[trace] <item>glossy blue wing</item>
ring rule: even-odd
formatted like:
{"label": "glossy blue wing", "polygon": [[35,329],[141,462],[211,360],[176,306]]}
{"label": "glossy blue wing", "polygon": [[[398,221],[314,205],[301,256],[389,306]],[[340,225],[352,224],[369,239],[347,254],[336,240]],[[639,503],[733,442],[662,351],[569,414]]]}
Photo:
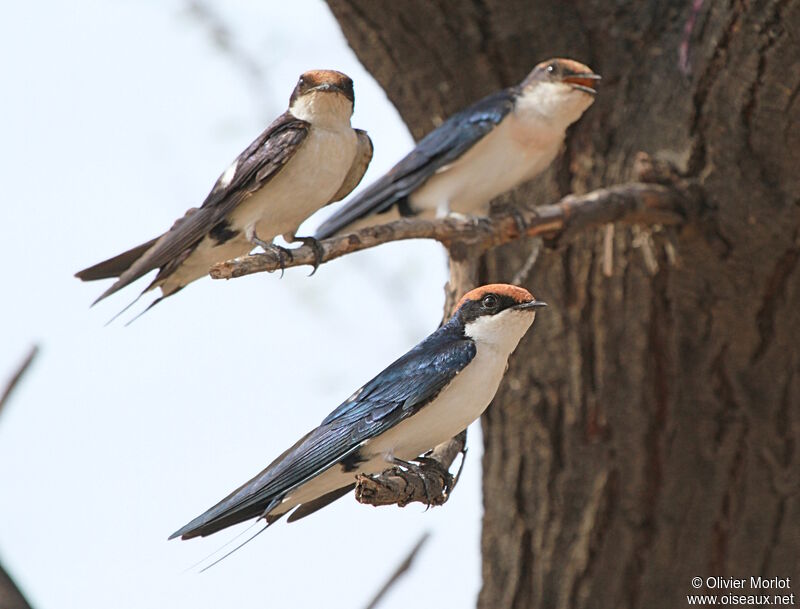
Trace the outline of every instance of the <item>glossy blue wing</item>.
{"label": "glossy blue wing", "polygon": [[321,424],[273,461],[266,469],[171,536],[187,538],[209,534],[235,523],[257,517],[286,494],[356,451],[363,442],[381,434],[415,412],[436,396],[475,356],[476,349],[474,343],[445,325],[370,381],[329,415]]}
{"label": "glossy blue wing", "polygon": [[505,89],[487,97],[449,118],[437,128],[421,139],[412,151],[383,176],[356,196],[319,227],[315,237],[319,239],[330,237],[362,217],[388,210],[392,205],[404,199],[440,169],[456,160],[499,124],[514,107],[514,89]]}

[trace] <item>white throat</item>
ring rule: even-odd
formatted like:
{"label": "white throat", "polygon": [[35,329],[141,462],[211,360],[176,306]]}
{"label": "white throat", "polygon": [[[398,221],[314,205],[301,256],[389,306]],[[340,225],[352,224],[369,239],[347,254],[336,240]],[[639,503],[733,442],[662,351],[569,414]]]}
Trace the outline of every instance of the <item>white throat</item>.
{"label": "white throat", "polygon": [[497,314],[481,316],[467,324],[465,328],[465,334],[474,340],[479,351],[488,349],[496,352],[497,356],[508,358],[517,346],[519,342],[534,321],[535,313],[533,309],[518,310],[514,309],[507,309]]}
{"label": "white throat", "polygon": [[464,429],[481,415],[494,397],[504,375],[508,358],[534,320],[534,310],[515,310],[509,309],[492,316],[483,316],[465,326],[465,332],[475,341],[477,351],[472,361],[443,389],[439,395],[415,414],[376,438],[369,441],[369,447],[364,449],[365,454],[375,455],[374,460],[363,466],[365,471],[371,473],[385,470],[386,457],[394,456],[403,459],[413,459],[428,450],[452,437]]}
{"label": "white throat", "polygon": [[350,125],[350,120],[353,110],[353,104],[342,94],[330,92],[311,91],[295,100],[289,109],[291,114],[316,126],[331,128],[339,128]]}
{"label": "white throat", "polygon": [[535,82],[524,89],[516,101],[514,112],[521,120],[545,124],[551,129],[563,131],[571,124],[578,120],[581,116],[594,102],[594,96],[564,83]]}

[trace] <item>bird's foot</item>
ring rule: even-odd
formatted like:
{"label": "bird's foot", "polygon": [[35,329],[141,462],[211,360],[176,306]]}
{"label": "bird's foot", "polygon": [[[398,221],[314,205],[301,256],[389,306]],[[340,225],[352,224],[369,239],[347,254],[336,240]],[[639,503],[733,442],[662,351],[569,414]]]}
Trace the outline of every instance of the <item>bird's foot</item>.
{"label": "bird's foot", "polygon": [[268,251],[272,249],[273,243],[265,241],[258,237],[254,229],[246,235],[249,241],[255,246],[261,247],[263,250]]}
{"label": "bird's foot", "polygon": [[291,250],[267,241],[261,239],[253,232],[250,236],[250,242],[255,245],[261,247],[266,252],[272,253],[278,257],[281,273],[280,278],[284,276],[286,261],[293,261],[293,255]]}
{"label": "bird's foot", "polygon": [[280,271],[281,271],[280,278],[283,278],[287,259],[292,262],[293,256],[291,250],[275,244],[267,244],[264,251],[270,251],[276,255],[279,259]]}
{"label": "bird's foot", "polygon": [[490,210],[490,217],[495,218],[501,218],[510,215],[513,219],[515,223],[515,227],[519,236],[524,236],[528,227],[528,222],[526,219],[525,215],[518,206],[511,204],[499,204],[491,207]]}
{"label": "bird's foot", "polygon": [[[448,498],[450,493],[457,482],[457,475],[454,477],[446,467],[438,460],[428,457],[418,457],[421,469],[435,472],[438,475],[444,480],[444,488],[442,494],[445,501]],[[458,473],[460,475],[460,467]]]}
{"label": "bird's foot", "polygon": [[395,465],[400,466],[413,473],[420,475],[421,466],[419,464],[401,459],[396,457],[392,457],[390,462]]}
{"label": "bird's foot", "polygon": [[506,210],[509,215],[511,215],[514,220],[518,234],[521,236],[525,235],[527,228],[527,223],[524,215],[517,207],[513,205],[509,205]]}
{"label": "bird's foot", "polygon": [[450,211],[444,218],[461,222],[471,225],[472,228],[477,231],[488,231],[490,228],[490,219],[486,216],[479,213],[473,214],[468,214]]}
{"label": "bird's foot", "polygon": [[[454,481],[453,477],[445,467],[435,459],[424,457],[419,457],[416,463],[407,461],[397,458],[393,458],[393,463],[402,467],[419,477],[423,484],[427,506],[429,507],[443,503],[453,485]],[[444,489],[441,494],[433,492],[431,488],[430,475],[433,472],[444,480]]]}
{"label": "bird's foot", "polygon": [[294,237],[294,241],[298,241],[305,245],[309,246],[312,250],[314,254],[314,259],[313,268],[309,276],[313,276],[323,260],[324,255],[324,251],[318,239],[311,237]]}
{"label": "bird's foot", "polygon": [[476,217],[476,216],[453,211],[449,211],[448,213],[442,216],[442,217],[456,220],[466,222],[474,222]]}

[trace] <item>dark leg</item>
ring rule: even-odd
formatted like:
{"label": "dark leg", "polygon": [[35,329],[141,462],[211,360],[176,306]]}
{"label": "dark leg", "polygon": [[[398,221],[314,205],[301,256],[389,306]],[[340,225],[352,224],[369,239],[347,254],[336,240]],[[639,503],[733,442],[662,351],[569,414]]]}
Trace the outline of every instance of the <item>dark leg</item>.
{"label": "dark leg", "polygon": [[521,211],[514,205],[510,205],[508,210],[514,219],[518,232],[520,236],[524,236],[527,228],[526,224],[525,219]]}
{"label": "dark leg", "polygon": [[457,477],[460,473],[463,466],[463,461],[455,478],[444,465],[435,459],[427,457],[420,457],[418,460],[422,470],[433,470],[442,477],[445,483],[444,490],[444,495],[445,499],[448,497],[450,492],[453,488],[455,486]]}
{"label": "dark leg", "polygon": [[278,257],[280,266],[281,273],[280,277],[282,278],[284,274],[286,260],[293,261],[293,255],[291,250],[263,240],[258,237],[254,230],[250,238],[250,242],[255,245],[261,247],[266,252],[271,252]]}
{"label": "dark leg", "polygon": [[453,476],[436,460],[424,457],[420,457],[418,463],[409,462],[398,458],[392,458],[394,464],[399,465],[418,476],[422,480],[425,491],[426,499],[428,507],[439,504],[434,499],[429,483],[427,472],[433,470],[437,473],[442,476],[445,482],[445,498],[448,491],[453,485]]}
{"label": "dark leg", "polygon": [[516,205],[508,204],[497,204],[491,207],[490,212],[490,217],[501,217],[505,215],[510,215],[514,220],[519,236],[525,236],[527,225],[524,214],[522,212]]}
{"label": "dark leg", "polygon": [[313,269],[309,276],[309,277],[313,275],[323,261],[324,251],[319,241],[313,237],[294,237],[293,241],[298,241],[310,247],[314,253],[314,258]]}

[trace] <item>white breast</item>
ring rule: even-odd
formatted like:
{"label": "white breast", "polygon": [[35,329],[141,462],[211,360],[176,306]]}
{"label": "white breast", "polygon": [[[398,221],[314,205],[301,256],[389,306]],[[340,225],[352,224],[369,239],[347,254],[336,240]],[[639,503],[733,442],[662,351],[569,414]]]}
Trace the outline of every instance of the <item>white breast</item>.
{"label": "white breast", "polygon": [[328,128],[314,126],[296,154],[278,174],[262,189],[255,193],[232,214],[231,218],[236,226],[249,226],[254,223],[259,237],[267,242],[278,235],[295,232],[300,223],[329,202],[342,184],[352,164],[357,148],[357,135],[348,123]]}
{"label": "white breast", "polygon": [[213,238],[205,237],[185,262],[161,284],[162,293],[166,295],[207,274],[211,264],[247,254],[253,247],[245,234],[254,228],[259,238],[268,242],[280,235],[293,236],[298,226],[308,217],[329,202],[343,182],[356,154],[358,136],[348,123],[340,123],[324,127],[312,126],[308,135],[296,153],[271,181],[240,204],[228,218],[232,226],[240,232],[236,237],[220,245]]}
{"label": "white breast", "polygon": [[378,474],[392,466],[391,459],[395,457],[405,460],[413,460],[430,449],[458,434],[481,415],[494,396],[504,373],[508,355],[503,356],[490,349],[479,348],[473,360],[432,403],[422,408],[419,412],[375,439],[365,442],[359,453],[368,460],[359,464],[357,471],[345,472],[341,466],[335,465],[289,494],[273,513],[282,513],[297,505],[353,483],[357,473]]}
{"label": "white breast", "polygon": [[274,514],[283,513],[297,505],[353,483],[356,473],[377,474],[389,469],[393,456],[405,460],[412,460],[461,432],[481,415],[494,397],[505,372],[508,358],[534,321],[535,312],[530,310],[507,310],[493,316],[480,318],[467,328],[467,333],[475,342],[477,351],[474,358],[433,401],[425,406],[418,412],[381,435],[362,444],[359,453],[367,461],[359,464],[357,471],[347,472],[338,464],[291,492],[278,507],[273,510]]}
{"label": "white breast", "polygon": [[489,202],[501,194],[534,177],[547,168],[560,149],[564,138],[564,130],[553,129],[545,123],[512,112],[494,129],[455,162],[441,169],[410,197],[412,206],[416,209],[437,211],[441,214],[450,211],[468,214],[485,213]]}
{"label": "white breast", "polygon": [[377,461],[377,472],[386,468],[386,458],[393,456],[406,460],[413,459],[456,435],[465,429],[482,414],[496,393],[507,363],[507,358],[485,349],[479,349],[474,359],[439,395],[432,403],[422,408],[419,412],[369,443],[365,450],[381,457]]}
{"label": "white breast", "polygon": [[378,471],[385,469],[385,458],[392,455],[405,460],[413,459],[456,435],[465,429],[483,413],[494,397],[506,370],[508,358],[534,320],[533,310],[521,311],[508,310],[498,315],[479,319],[471,330],[476,346],[476,356],[431,403],[425,406],[417,413],[379,437],[370,441],[362,452],[384,456],[382,467],[375,461]]}

